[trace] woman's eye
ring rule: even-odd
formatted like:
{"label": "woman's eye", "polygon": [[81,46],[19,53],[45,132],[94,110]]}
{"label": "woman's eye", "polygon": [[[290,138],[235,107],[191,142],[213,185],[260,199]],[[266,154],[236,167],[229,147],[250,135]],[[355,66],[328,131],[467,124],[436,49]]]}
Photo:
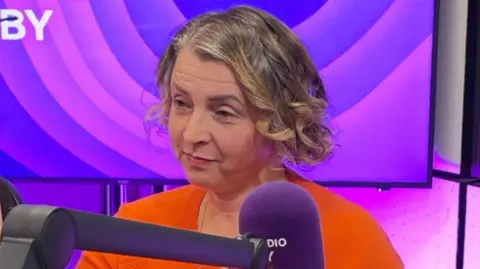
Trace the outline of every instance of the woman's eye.
{"label": "woman's eye", "polygon": [[222,110],[218,110],[216,113],[216,115],[221,117],[224,118],[234,117],[235,115],[232,113],[228,111]]}
{"label": "woman's eye", "polygon": [[175,99],[174,101],[174,105],[179,108],[183,108],[187,106],[186,102],[183,102],[185,101],[179,99]]}

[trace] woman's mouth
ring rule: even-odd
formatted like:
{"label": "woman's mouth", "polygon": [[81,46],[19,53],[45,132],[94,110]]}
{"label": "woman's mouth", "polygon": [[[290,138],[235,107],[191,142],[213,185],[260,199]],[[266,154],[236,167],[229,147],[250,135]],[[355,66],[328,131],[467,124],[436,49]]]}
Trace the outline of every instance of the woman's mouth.
{"label": "woman's mouth", "polygon": [[207,165],[215,161],[209,158],[201,157],[188,154],[185,154],[186,159],[189,165],[196,167],[206,166]]}

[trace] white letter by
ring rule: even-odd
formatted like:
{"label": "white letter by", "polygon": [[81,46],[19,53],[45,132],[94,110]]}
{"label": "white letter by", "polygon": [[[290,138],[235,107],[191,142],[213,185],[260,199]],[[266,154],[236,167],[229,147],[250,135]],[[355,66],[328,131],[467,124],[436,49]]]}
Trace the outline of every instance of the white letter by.
{"label": "white letter by", "polygon": [[[1,40],[19,40],[25,37],[26,31],[24,24],[23,26],[24,17],[22,13],[18,10],[10,9],[0,9],[0,18],[14,17],[18,18],[16,20],[8,21],[4,21],[0,23],[1,27]],[[11,31],[13,27],[14,31]]]}
{"label": "white letter by", "polygon": [[44,30],[48,21],[49,21],[53,12],[52,10],[45,10],[45,11],[39,21],[36,16],[32,10],[25,10],[25,13],[28,18],[35,29],[35,36],[37,41],[40,41],[44,39]]}

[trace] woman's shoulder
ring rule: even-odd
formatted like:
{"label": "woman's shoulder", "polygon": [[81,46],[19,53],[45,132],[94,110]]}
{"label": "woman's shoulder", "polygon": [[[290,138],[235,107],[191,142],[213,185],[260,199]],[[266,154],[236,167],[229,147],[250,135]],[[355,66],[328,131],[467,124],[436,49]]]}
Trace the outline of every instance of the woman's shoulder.
{"label": "woman's shoulder", "polygon": [[338,253],[350,253],[352,259],[365,264],[369,265],[365,267],[390,268],[404,268],[401,260],[385,232],[375,218],[365,209],[359,205],[350,201],[330,190],[313,182],[304,180],[294,182],[307,190],[316,202],[319,209],[324,243],[327,256],[332,260],[338,260],[339,263],[344,257]]}
{"label": "woman's shoulder", "polygon": [[322,218],[327,215],[331,218],[336,215],[340,216],[344,219],[349,218],[349,216],[357,218],[360,217],[370,217],[370,214],[360,206],[350,201],[338,194],[332,191],[318,183],[309,180],[291,170],[287,170],[286,174],[289,181],[303,188],[310,194],[317,204]]}
{"label": "woman's shoulder", "polygon": [[347,226],[350,224],[357,230],[359,224],[362,224],[366,226],[376,227],[378,226],[377,222],[371,214],[365,209],[359,205],[324,187],[314,182],[304,180],[296,182],[296,183],[308,191],[317,204],[322,222],[326,222],[335,223],[335,226],[338,227],[343,225]]}
{"label": "woman's shoulder", "polygon": [[122,205],[116,215],[117,217],[155,224],[174,225],[175,227],[182,216],[187,216],[190,211],[196,210],[200,205],[204,192],[204,191],[197,187],[192,185],[188,185],[172,190],[159,193],[139,199],[133,202]]}
{"label": "woman's shoulder", "polygon": [[[116,215],[116,217],[153,224],[188,229],[192,229],[196,222],[196,214],[201,200],[204,194],[202,190],[197,187],[191,185],[156,194],[122,205]],[[76,269],[90,269],[95,268],[99,269],[118,268],[188,268],[188,265],[166,261],[143,258],[91,252],[86,251],[83,255]]]}

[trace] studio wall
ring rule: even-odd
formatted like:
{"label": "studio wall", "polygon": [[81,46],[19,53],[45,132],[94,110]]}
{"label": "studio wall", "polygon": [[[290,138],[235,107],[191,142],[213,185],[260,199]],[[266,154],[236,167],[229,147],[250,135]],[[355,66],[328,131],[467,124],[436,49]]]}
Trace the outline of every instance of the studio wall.
{"label": "studio wall", "polygon": [[480,205],[480,187],[470,186],[467,191],[467,211],[466,220],[465,253],[464,257],[465,259],[465,264],[464,269],[476,269],[480,268],[480,255],[477,253],[480,248],[480,210],[478,206]]}
{"label": "studio wall", "polygon": [[451,269],[455,267],[458,214],[458,199],[459,189],[458,184],[440,179],[434,179],[432,189],[397,189],[382,192],[372,189],[336,189],[335,191],[347,198],[360,204],[375,216],[387,233],[405,263],[405,268],[420,269]]}

